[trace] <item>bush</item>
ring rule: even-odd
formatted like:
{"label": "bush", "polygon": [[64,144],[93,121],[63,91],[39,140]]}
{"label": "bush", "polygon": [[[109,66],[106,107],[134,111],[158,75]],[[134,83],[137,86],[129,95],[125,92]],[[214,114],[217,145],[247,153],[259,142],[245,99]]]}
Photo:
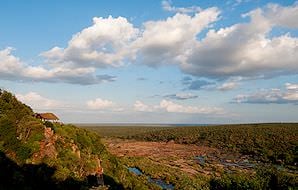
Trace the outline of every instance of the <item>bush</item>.
{"label": "bush", "polygon": [[259,178],[249,176],[246,174],[242,174],[238,173],[236,174],[226,174],[224,175],[220,178],[212,178],[210,181],[210,189],[213,190],[245,190],[249,189],[254,190],[261,190],[263,189],[261,183],[258,179]]}
{"label": "bush", "polygon": [[32,153],[31,148],[25,146],[21,146],[17,148],[16,153],[17,157],[22,161],[24,161],[29,158],[31,157]]}
{"label": "bush", "polygon": [[46,121],[45,120],[44,125],[48,128],[52,128],[50,129],[54,130],[54,124],[52,122]]}

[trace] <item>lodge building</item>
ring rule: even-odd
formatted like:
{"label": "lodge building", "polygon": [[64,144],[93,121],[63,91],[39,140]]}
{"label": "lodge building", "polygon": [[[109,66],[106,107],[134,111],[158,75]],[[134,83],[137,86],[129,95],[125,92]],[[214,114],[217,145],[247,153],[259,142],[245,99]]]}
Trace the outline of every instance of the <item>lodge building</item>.
{"label": "lodge building", "polygon": [[54,114],[52,113],[36,113],[33,115],[37,118],[42,120],[43,121],[58,122],[59,122],[59,118]]}

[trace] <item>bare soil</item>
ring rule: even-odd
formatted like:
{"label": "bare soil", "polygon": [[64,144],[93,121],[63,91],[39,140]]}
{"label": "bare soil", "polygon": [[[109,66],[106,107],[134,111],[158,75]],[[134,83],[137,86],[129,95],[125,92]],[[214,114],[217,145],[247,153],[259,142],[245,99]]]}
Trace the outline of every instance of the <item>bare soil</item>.
{"label": "bare soil", "polygon": [[[251,167],[242,167],[241,164],[243,161],[247,162],[248,157],[238,154],[229,154],[218,149],[204,146],[192,145],[177,144],[173,142],[147,142],[131,140],[127,140],[111,138],[112,139],[104,139],[104,143],[105,143],[110,152],[118,157],[145,157],[159,164],[176,169],[178,169],[187,174],[190,175],[202,174],[208,176],[214,175],[219,175],[224,170],[228,170],[231,172],[235,171],[240,170],[244,172],[253,172]],[[198,159],[198,157],[204,160]]]}
{"label": "bare soil", "polygon": [[190,145],[177,144],[173,142],[163,143],[165,142],[143,142],[139,141],[121,140],[105,140],[111,153],[119,157],[126,156],[133,157],[142,156],[140,157],[163,158],[170,158],[168,157],[177,158],[186,158],[193,157],[199,155],[204,155],[212,153],[217,153],[218,151],[217,149],[204,146]]}

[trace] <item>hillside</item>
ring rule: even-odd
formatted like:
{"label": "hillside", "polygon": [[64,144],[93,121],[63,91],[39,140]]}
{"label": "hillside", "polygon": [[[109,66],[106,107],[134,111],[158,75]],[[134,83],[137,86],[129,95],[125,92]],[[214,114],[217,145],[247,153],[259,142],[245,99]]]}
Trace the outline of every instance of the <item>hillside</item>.
{"label": "hillside", "polygon": [[74,126],[55,123],[45,122],[35,118],[32,109],[26,105],[20,102],[10,93],[6,91],[0,91],[0,189],[87,189],[91,188],[100,189],[120,189],[136,187],[142,188],[142,184],[133,178],[126,168],[114,157],[108,153],[97,134]]}

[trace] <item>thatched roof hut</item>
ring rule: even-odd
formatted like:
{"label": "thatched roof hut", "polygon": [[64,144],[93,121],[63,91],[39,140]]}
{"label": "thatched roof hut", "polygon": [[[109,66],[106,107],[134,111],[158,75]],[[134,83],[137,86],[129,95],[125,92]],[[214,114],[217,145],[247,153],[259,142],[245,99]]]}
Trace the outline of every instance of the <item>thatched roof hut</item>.
{"label": "thatched roof hut", "polygon": [[36,112],[35,117],[45,121],[58,121],[59,119],[55,114],[51,113],[37,113]]}

